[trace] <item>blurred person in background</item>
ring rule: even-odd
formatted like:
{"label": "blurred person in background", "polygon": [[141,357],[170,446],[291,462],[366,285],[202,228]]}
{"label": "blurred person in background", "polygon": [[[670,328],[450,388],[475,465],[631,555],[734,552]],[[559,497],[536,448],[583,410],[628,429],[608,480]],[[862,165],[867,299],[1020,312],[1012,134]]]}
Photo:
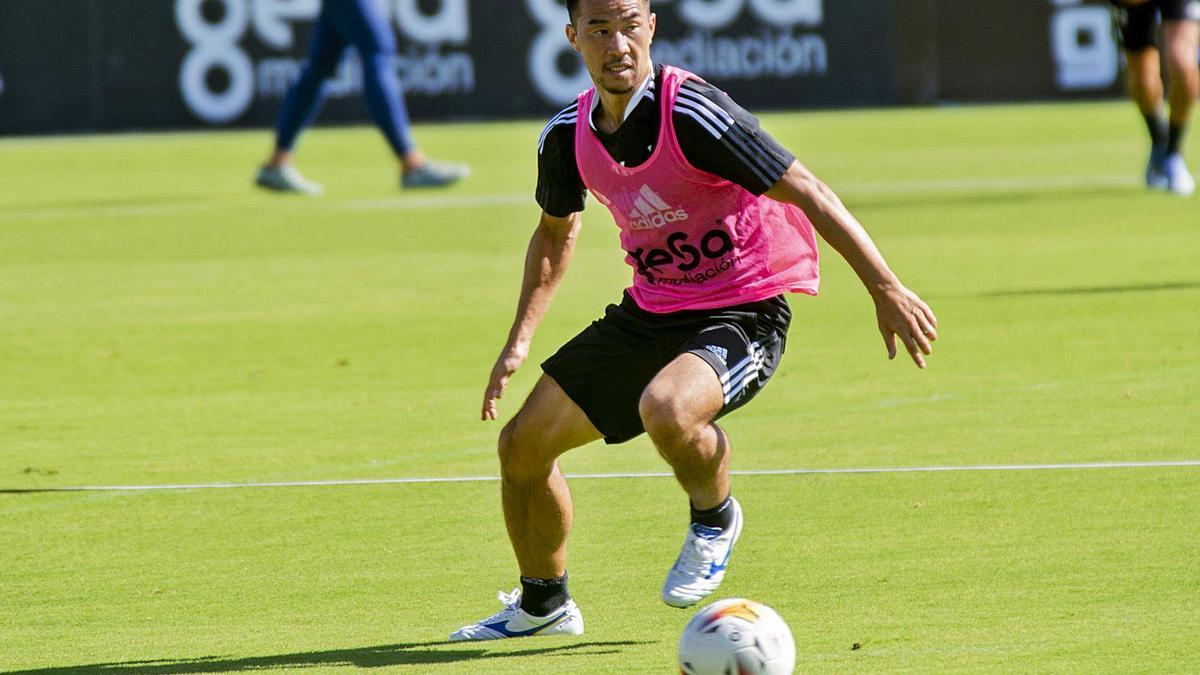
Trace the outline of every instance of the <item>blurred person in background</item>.
{"label": "blurred person in background", "polygon": [[258,171],[256,182],[259,186],[276,191],[316,195],[323,191],[320,185],[305,178],[292,164],[294,146],[301,131],[312,122],[324,98],[327,81],[335,72],[348,46],[353,46],[358,52],[362,63],[365,101],[369,114],[386,138],[400,164],[402,188],[440,187],[450,185],[469,175],[469,167],[428,161],[412,141],[408,116],[399,79],[392,64],[397,50],[396,40],[381,0],[324,0],[315,26],[306,64],[299,77],[286,96],[277,120],[275,147],[268,161]]}
{"label": "blurred person in background", "polygon": [[[1145,119],[1151,139],[1151,152],[1146,171],[1146,186],[1186,196],[1194,193],[1196,184],[1183,159],[1183,142],[1200,89],[1200,0],[1112,0],[1117,27],[1127,57],[1130,94]],[[1165,92],[1161,68],[1165,62],[1167,78]],[[1164,111],[1164,99],[1169,103],[1169,118]]]}

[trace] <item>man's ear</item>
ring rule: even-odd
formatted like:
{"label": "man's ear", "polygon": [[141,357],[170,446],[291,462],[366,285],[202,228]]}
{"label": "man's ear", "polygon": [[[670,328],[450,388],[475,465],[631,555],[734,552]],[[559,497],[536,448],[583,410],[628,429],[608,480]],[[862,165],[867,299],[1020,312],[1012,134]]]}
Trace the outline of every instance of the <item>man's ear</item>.
{"label": "man's ear", "polygon": [[577,32],[573,24],[568,23],[565,27],[565,31],[568,42],[573,51],[578,53],[580,50],[577,44]]}

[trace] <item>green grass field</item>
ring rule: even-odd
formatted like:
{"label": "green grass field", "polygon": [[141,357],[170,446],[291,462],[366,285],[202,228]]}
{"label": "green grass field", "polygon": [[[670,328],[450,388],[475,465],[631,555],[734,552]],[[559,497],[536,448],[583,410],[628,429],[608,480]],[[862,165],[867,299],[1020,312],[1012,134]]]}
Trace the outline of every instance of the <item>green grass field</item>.
{"label": "green grass field", "polygon": [[[267,132],[0,140],[0,489],[496,475],[496,424],[477,421],[483,388],[514,311],[525,245],[536,221],[534,153],[540,122],[420,127],[416,135],[431,155],[471,162],[475,177],[445,193],[401,194],[383,142],[372,129],[317,130],[304,138],[299,166],[328,189],[320,200],[255,192],[249,181],[271,142]],[[927,371],[886,360],[868,298],[844,263],[826,247],[822,296],[796,297],[789,352],[772,386],[728,421],[738,470],[1200,460],[1200,201],[1146,193],[1139,185],[1144,133],[1131,105],[1116,103],[764,115],[764,125],[834,187],[871,231],[895,270],[935,308],[942,335]],[[576,528],[571,541],[571,585],[588,624],[585,636],[476,644],[446,644],[449,631],[500,609],[493,595],[517,582],[493,482],[194,490],[0,494],[0,672],[157,674],[256,671],[466,673],[672,673],[678,634],[692,613],[662,606],[657,592],[686,526],[686,499],[670,478],[575,479]],[[1200,467],[738,476],[733,487],[747,510],[747,527],[718,597],[745,596],[773,605],[789,621],[797,640],[797,672],[1200,673]],[[500,412],[511,416],[538,374],[537,363],[619,297],[629,278],[609,215],[593,201],[572,270]],[[567,473],[658,472],[667,469],[645,438],[620,446],[589,445],[565,457]]]}

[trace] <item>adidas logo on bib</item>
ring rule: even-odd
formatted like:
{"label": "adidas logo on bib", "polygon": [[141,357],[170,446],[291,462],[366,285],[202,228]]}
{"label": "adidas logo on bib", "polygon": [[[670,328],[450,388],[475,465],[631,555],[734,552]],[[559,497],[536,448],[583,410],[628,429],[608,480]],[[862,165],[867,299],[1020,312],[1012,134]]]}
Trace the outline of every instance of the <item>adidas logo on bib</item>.
{"label": "adidas logo on bib", "polygon": [[637,192],[622,195],[618,198],[623,202],[624,209],[628,214],[628,228],[635,231],[661,228],[669,224],[688,220],[688,213],[684,209],[672,207],[647,185],[643,185]]}

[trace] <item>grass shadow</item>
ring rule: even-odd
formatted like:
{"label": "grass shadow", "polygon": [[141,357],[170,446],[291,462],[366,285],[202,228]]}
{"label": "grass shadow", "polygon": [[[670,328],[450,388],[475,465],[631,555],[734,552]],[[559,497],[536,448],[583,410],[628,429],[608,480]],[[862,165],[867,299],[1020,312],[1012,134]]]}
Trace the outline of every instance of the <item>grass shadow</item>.
{"label": "grass shadow", "polygon": [[841,196],[851,210],[885,210],[927,207],[998,205],[1082,199],[1097,199],[1145,193],[1145,188],[1138,186],[1121,186],[1093,185],[1091,186],[1067,187],[1039,190],[1019,188],[972,191],[921,192],[913,194],[899,192],[886,194],[855,194],[851,189]]}
{"label": "grass shadow", "polygon": [[1001,290],[982,293],[978,297],[1009,297],[1059,295],[1093,295],[1163,291],[1196,289],[1200,287],[1200,282],[1169,282],[1165,283],[1140,284],[1117,286],[1069,287],[1034,289],[1023,289]]}
{"label": "grass shadow", "polygon": [[[620,653],[622,647],[654,643],[650,641],[602,641],[578,642],[510,651],[491,652],[479,643],[456,643],[445,640],[420,643],[404,643],[349,649],[306,652],[268,656],[238,658],[213,656],[189,659],[160,659],[77,665],[13,671],[0,671],[0,675],[179,675],[210,673],[231,673],[276,668],[352,667],[369,668],[403,665],[431,665],[478,660],[515,658],[533,656],[597,655]],[[459,645],[454,649],[435,649],[448,645]]]}
{"label": "grass shadow", "polygon": [[5,487],[0,489],[0,495],[12,494],[17,495],[27,495],[49,493],[82,492],[82,491],[54,487],[34,488],[9,488]]}
{"label": "grass shadow", "polygon": [[203,193],[148,195],[117,195],[104,197],[64,198],[49,200],[35,200],[12,203],[4,207],[7,212],[21,213],[48,210],[80,210],[113,208],[158,206],[210,199],[211,195]]}

